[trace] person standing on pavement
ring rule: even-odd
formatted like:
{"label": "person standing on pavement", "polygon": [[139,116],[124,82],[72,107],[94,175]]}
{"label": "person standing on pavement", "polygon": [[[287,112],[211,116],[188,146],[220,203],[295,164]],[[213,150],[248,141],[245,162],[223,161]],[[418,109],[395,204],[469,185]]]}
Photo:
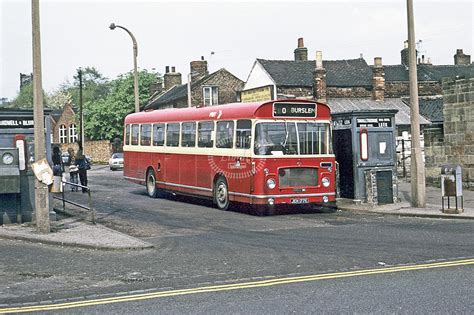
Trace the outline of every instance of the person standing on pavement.
{"label": "person standing on pavement", "polygon": [[[77,155],[75,159],[75,164],[77,165],[79,173],[79,178],[82,186],[87,186],[88,181],[87,179],[87,175],[88,163],[84,154],[83,153],[83,149],[81,144],[79,142],[79,149],[77,153]],[[85,193],[87,192],[87,188],[83,187],[82,188],[82,192]]]}
{"label": "person standing on pavement", "polygon": [[[68,151],[69,155],[69,168],[70,182],[76,184],[78,184],[79,170],[76,164],[75,159],[75,154],[73,149],[69,147]],[[71,187],[71,191],[78,191],[78,187],[72,185]]]}
{"label": "person standing on pavement", "polygon": [[56,146],[53,149],[52,159],[53,165],[53,175],[56,176],[62,176],[63,171],[63,167],[62,163],[60,147]]}

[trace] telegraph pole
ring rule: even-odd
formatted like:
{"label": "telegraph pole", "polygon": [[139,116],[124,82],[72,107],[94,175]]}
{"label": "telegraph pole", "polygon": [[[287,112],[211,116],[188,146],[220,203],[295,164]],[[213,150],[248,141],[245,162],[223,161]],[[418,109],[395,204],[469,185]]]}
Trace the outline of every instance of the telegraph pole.
{"label": "telegraph pole", "polygon": [[417,67],[414,25],[413,0],[407,0],[408,39],[409,59],[409,79],[410,101],[411,129],[411,181],[411,205],[414,207],[422,208],[426,207],[426,197],[425,176],[424,165],[422,157],[420,138],[419,106],[418,99],[417,72]]}
{"label": "telegraph pole", "polygon": [[83,87],[82,70],[80,67],[78,71],[79,85],[79,105],[80,125],[80,138],[82,149],[84,155],[84,130],[83,101]]}
{"label": "telegraph pole", "polygon": [[[33,85],[34,107],[34,147],[35,161],[38,161],[46,157],[45,135],[44,120],[43,102],[42,85],[41,54],[40,27],[39,6],[39,0],[32,0],[32,36],[33,58]],[[49,195],[48,186],[40,181],[35,177],[35,211],[37,231],[41,233],[50,233],[49,210]]]}

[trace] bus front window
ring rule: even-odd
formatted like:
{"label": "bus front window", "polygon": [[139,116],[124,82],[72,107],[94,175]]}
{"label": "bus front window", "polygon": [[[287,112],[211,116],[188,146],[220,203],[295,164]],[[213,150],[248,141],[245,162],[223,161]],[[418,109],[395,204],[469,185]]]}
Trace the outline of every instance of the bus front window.
{"label": "bus front window", "polygon": [[312,155],[317,154],[329,154],[328,146],[329,147],[328,139],[329,125],[321,123],[297,123],[299,137],[300,147],[300,154],[308,154]]}
{"label": "bus front window", "polygon": [[258,155],[292,155],[297,154],[297,140],[295,124],[294,123],[278,122],[273,122],[269,123],[260,123],[256,125],[256,132],[254,153]]}
{"label": "bus front window", "polygon": [[330,153],[330,144],[329,123],[304,122],[265,122],[256,124],[255,143],[254,153],[258,155],[309,155],[326,154]]}

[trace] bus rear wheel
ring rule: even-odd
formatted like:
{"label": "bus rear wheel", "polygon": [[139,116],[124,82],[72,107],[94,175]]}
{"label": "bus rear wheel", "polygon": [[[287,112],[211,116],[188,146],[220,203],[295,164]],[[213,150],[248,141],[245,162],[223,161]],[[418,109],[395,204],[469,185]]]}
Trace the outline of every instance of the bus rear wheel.
{"label": "bus rear wheel", "polygon": [[158,190],[156,186],[156,180],[155,176],[154,171],[155,170],[151,169],[147,171],[146,178],[146,183],[145,183],[148,196],[152,198],[156,198],[158,194]]}
{"label": "bus rear wheel", "polygon": [[214,185],[214,201],[218,209],[224,211],[228,210],[230,204],[228,188],[227,182],[225,178],[221,176],[216,181]]}

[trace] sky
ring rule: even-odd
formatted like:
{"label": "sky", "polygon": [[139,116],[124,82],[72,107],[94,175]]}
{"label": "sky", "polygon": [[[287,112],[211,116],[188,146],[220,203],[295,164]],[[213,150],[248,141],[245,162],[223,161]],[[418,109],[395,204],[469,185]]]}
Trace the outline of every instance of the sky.
{"label": "sky", "polygon": [[[314,60],[317,49],[322,51],[324,60],[358,59],[361,54],[368,64],[373,64],[373,57],[382,57],[383,64],[400,64],[400,51],[407,36],[406,0],[351,0],[275,1],[168,1],[58,0],[52,1],[40,0],[40,18],[43,89],[49,93],[58,89],[61,84],[73,81],[73,76],[79,67],[94,67],[110,80],[133,69],[133,54],[131,37],[122,29],[109,30],[109,25],[113,22],[130,30],[138,41],[138,67],[163,74],[166,66],[174,66],[183,76],[183,84],[189,71],[189,62],[205,56],[210,72],[225,68],[245,82],[256,58],[279,60],[293,60],[298,38],[303,37],[309,60]],[[460,47],[467,54],[473,55],[474,5],[472,0],[442,1],[414,0],[415,28],[416,41],[421,40],[420,51],[435,64],[454,64],[453,56]],[[18,94],[20,73],[32,73],[31,0],[0,0],[0,97],[12,99]]]}

